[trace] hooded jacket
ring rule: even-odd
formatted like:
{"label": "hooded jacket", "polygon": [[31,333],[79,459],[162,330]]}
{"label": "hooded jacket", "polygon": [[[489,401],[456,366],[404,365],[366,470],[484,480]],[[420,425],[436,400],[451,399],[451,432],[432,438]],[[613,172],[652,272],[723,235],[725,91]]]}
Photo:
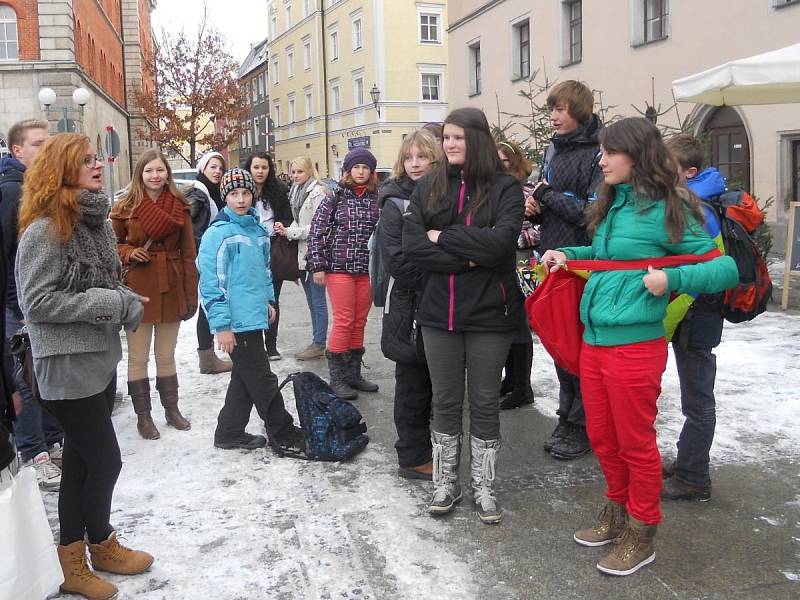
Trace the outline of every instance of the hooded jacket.
{"label": "hooded jacket", "polygon": [[599,137],[603,125],[598,116],[594,114],[590,121],[568,134],[554,136],[543,158],[540,178],[548,182],[548,186],[541,186],[534,195],[541,208],[541,213],[530,218],[532,222],[541,224],[541,236],[539,246],[541,252],[561,246],[583,245],[590,243],[586,233],[585,212],[586,206],[593,197],[596,186],[602,179],[602,170],[598,167]]}
{"label": "hooded jacket", "polygon": [[[515,293],[516,285],[515,257],[516,244],[523,218],[523,197],[521,187],[516,178],[505,173],[496,173],[486,205],[473,214],[471,198],[458,168],[449,167],[448,172],[448,195],[442,207],[432,208],[428,199],[430,195],[431,174],[417,181],[408,210],[404,215],[403,238],[403,251],[407,259],[425,273],[426,279],[417,314],[417,322],[428,327],[450,331],[516,331],[521,318],[521,294]],[[436,244],[427,239],[427,231],[432,229],[442,231]]]}
{"label": "hooded jacket", "polygon": [[298,241],[298,265],[301,270],[305,270],[308,247],[307,242],[313,217],[322,201],[329,192],[325,186],[318,181],[314,180],[309,185],[306,191],[305,197],[299,207],[290,205],[290,209],[293,219],[286,229],[286,236],[289,240]]}
{"label": "hooded jacket", "polygon": [[[18,241],[18,214],[25,168],[21,162],[10,155],[6,155],[0,161],[0,225],[2,229],[3,239],[2,250],[8,265],[14,265],[16,256]],[[18,321],[22,321],[24,318],[18,304],[16,283],[12,267],[8,271],[6,294],[6,308],[12,310]]]}
{"label": "hooded jacket", "polygon": [[275,300],[270,268],[270,243],[268,231],[260,225],[257,210],[251,207],[245,215],[238,215],[226,206],[218,215],[203,235],[198,254],[197,263],[200,279],[200,289],[201,301],[212,333],[231,330],[235,333],[268,329],[269,323],[267,305]]}
{"label": "hooded jacket", "polygon": [[377,250],[382,253],[383,264],[387,272],[393,279],[385,305],[382,322],[381,349],[386,357],[398,362],[419,364],[424,362],[424,357],[420,355],[416,341],[412,336],[412,327],[421,292],[425,281],[425,273],[405,256],[402,244],[404,220],[402,210],[392,199],[409,201],[415,187],[415,182],[407,177],[387,180],[379,190],[378,201],[381,211],[379,224],[380,232],[380,246]]}

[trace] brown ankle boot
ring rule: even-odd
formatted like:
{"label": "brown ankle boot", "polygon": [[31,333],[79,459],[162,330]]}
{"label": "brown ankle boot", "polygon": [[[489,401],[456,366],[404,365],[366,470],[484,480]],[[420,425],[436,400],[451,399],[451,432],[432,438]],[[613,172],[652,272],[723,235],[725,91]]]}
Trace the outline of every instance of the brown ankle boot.
{"label": "brown ankle boot", "polygon": [[191,424],[181,413],[178,407],[178,379],[176,374],[171,376],[161,377],[156,377],[156,388],[159,392],[161,402],[165,410],[165,415],[167,423],[178,430],[190,430]]}
{"label": "brown ankle boot", "polygon": [[128,391],[138,418],[137,429],[143,439],[155,440],[160,438],[160,434],[155,425],[152,419],[151,412],[150,387],[148,379],[143,379],[128,382]]}
{"label": "brown ankle boot", "polygon": [[206,350],[198,350],[199,360],[199,367],[201,374],[217,374],[231,371],[233,366],[232,361],[222,360],[217,357],[213,348],[210,348]]}
{"label": "brown ankle boot", "polygon": [[594,547],[605,545],[611,543],[623,533],[628,524],[628,514],[625,506],[616,502],[608,500],[601,512],[598,518],[597,524],[590,528],[579,530],[573,536],[575,541],[583,546]]}
{"label": "brown ankle boot", "polygon": [[64,578],[64,582],[60,585],[60,591],[66,593],[80,594],[89,600],[109,600],[116,597],[119,589],[111,583],[97,576],[88,565],[86,555],[86,543],[82,540],[67,545],[60,545],[56,547]]}
{"label": "brown ankle boot", "polygon": [[118,542],[116,532],[112,532],[106,540],[97,544],[89,544],[88,546],[94,569],[122,575],[133,575],[141,573],[149,569],[154,560],[153,556],[146,552],[129,549]]}
{"label": "brown ankle boot", "polygon": [[617,541],[613,550],[596,564],[600,571],[611,575],[624,576],[632,574],[642,567],[655,560],[654,539],[658,525],[648,525],[631,517],[626,529]]}

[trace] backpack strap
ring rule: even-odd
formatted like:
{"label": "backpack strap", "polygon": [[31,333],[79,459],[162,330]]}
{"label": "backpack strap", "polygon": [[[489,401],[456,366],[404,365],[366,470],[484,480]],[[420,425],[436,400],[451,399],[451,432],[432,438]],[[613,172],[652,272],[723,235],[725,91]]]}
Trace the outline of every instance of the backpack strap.
{"label": "backpack strap", "polygon": [[556,153],[556,149],[554,143],[551,141],[545,151],[542,161],[542,166],[539,174],[538,181],[542,181],[542,180],[547,178],[547,171],[549,168],[551,162]]}
{"label": "backpack strap", "polygon": [[627,270],[643,270],[651,266],[659,269],[700,263],[709,261],[724,255],[716,248],[701,255],[688,254],[632,260],[568,260],[564,266],[569,270],[604,271]]}

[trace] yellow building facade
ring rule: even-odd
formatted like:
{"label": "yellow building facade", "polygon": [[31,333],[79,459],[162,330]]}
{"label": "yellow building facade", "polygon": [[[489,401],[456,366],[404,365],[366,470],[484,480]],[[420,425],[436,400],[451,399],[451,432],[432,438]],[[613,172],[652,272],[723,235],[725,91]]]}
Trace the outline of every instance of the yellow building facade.
{"label": "yellow building facade", "polygon": [[275,159],[279,172],[288,172],[291,160],[298,156],[310,156],[321,176],[340,177],[342,161],[349,149],[360,146],[369,148],[378,160],[378,171],[391,171],[403,137],[428,122],[441,122],[447,113],[447,8],[445,0],[418,2],[406,0],[268,0],[269,36],[270,126],[275,138]]}

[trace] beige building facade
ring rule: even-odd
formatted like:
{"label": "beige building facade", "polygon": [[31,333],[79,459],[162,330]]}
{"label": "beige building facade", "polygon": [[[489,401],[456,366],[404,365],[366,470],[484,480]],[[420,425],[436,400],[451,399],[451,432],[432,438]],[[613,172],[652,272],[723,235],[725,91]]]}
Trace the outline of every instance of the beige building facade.
{"label": "beige building facade", "polygon": [[690,118],[696,131],[709,139],[711,159],[725,174],[764,200],[773,196],[775,202],[768,218],[773,228],[776,251],[784,250],[789,200],[800,199],[800,107],[796,105],[721,107],[680,103],[672,110],[671,81],[732,60],[780,48],[797,42],[800,29],[800,0],[773,0],[680,2],[673,0],[608,0],[601,2],[574,0],[463,0],[450,3],[448,24],[449,68],[448,100],[453,107],[468,105],[483,108],[492,123],[498,123],[498,103],[504,113],[525,113],[531,109],[518,92],[529,89],[528,81],[533,74],[537,83],[577,78],[591,87],[610,115],[635,116],[649,104],[660,110],[659,124],[678,126],[678,120]]}
{"label": "beige building facade", "polygon": [[269,35],[270,135],[274,135],[277,166],[280,171],[288,173],[291,160],[298,156],[310,156],[323,177],[339,178],[343,160],[349,148],[368,147],[378,159],[378,169],[385,173],[392,169],[403,136],[430,121],[443,121],[447,110],[447,3],[443,0],[414,1],[407,0],[268,0]]}

